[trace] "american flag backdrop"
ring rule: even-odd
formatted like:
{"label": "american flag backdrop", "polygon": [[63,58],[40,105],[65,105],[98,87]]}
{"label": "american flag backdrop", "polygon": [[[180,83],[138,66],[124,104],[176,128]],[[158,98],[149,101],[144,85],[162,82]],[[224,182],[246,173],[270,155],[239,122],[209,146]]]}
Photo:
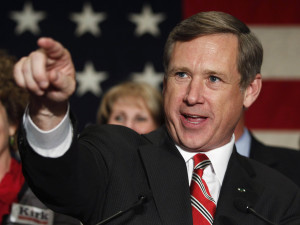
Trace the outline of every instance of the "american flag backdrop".
{"label": "american flag backdrop", "polygon": [[228,12],[245,22],[257,35],[262,42],[264,49],[264,61],[262,70],[263,80],[263,87],[260,97],[246,113],[246,122],[257,138],[268,144],[291,147],[299,149],[300,129],[300,0],[246,0],[242,1],[234,0],[148,0],[113,0],[109,1],[99,0],[78,0],[74,1],[52,0],[10,0],[1,3],[0,12],[0,48],[7,49],[10,53],[20,57],[37,48],[36,43],[38,37],[45,36],[52,37],[62,43],[71,52],[77,72],[78,85],[75,93],[71,100],[71,108],[78,117],[80,130],[89,123],[94,123],[98,106],[103,94],[112,86],[126,80],[147,81],[161,90],[163,77],[162,54],[165,41],[169,32],[180,20],[200,11],[214,10]]}

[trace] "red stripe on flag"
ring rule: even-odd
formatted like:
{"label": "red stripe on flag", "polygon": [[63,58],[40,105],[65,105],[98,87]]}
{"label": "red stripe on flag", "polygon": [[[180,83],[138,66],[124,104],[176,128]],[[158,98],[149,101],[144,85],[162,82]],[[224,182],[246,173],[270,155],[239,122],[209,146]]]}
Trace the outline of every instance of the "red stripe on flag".
{"label": "red stripe on flag", "polygon": [[277,129],[300,130],[300,80],[291,80],[287,81],[281,80],[279,81],[264,81],[262,89],[260,95],[254,104],[247,110],[246,115],[246,125],[251,129]]}
{"label": "red stripe on flag", "polygon": [[285,25],[300,24],[300,18],[299,14],[300,10],[300,1],[296,0],[247,0],[243,1],[237,0],[226,0],[228,1],[220,0],[183,0],[183,17],[186,18],[192,15],[202,11],[222,11],[231,14],[244,22],[248,24],[268,24]]}

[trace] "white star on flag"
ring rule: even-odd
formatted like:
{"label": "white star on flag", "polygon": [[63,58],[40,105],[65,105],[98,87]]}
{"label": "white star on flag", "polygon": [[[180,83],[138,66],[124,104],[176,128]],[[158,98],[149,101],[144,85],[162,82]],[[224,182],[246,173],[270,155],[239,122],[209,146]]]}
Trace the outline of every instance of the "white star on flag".
{"label": "white star on flag", "polygon": [[80,97],[89,91],[93,93],[97,97],[101,96],[102,91],[101,86],[101,82],[106,80],[108,78],[108,74],[105,72],[99,72],[95,71],[94,67],[92,63],[93,62],[87,62],[85,65],[84,70],[81,72],[77,72],[77,76],[76,76],[78,83],[77,93]]}
{"label": "white star on flag", "polygon": [[136,36],[141,36],[144,34],[149,33],[153,35],[154,36],[158,36],[160,35],[160,31],[158,27],[158,24],[163,21],[166,17],[164,13],[158,13],[154,14],[150,5],[146,4],[143,7],[141,14],[139,14],[131,13],[129,16],[129,20],[134,23],[135,23],[137,27],[136,26],[135,32]]}
{"label": "white star on flag", "polygon": [[24,6],[22,11],[12,11],[10,14],[10,18],[15,21],[16,21],[17,25],[15,29],[15,32],[18,36],[28,30],[29,31],[33,33],[34,35],[38,35],[40,33],[40,29],[39,28],[38,23],[46,17],[46,13],[44,12],[38,11],[34,11],[34,10],[31,3],[27,1],[24,5]]}
{"label": "white star on flag", "polygon": [[77,23],[77,28],[75,32],[76,36],[80,36],[88,32],[89,32],[95,36],[99,36],[101,33],[101,31],[98,25],[98,23],[100,23],[106,19],[106,13],[95,13],[90,3],[85,3],[83,7],[83,11],[80,13],[72,13],[70,17],[71,20]]}
{"label": "white star on flag", "polygon": [[132,73],[132,76],[131,74],[132,80],[133,80],[137,82],[143,82],[147,83],[160,90],[160,84],[162,83],[164,75],[164,73],[162,73],[156,72],[154,68],[152,63],[148,62],[146,64],[142,73]]}

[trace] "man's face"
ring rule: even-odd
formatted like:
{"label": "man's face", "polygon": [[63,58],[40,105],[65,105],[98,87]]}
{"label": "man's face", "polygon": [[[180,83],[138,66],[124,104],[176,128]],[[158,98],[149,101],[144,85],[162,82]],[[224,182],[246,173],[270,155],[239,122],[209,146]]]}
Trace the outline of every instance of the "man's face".
{"label": "man's face", "polygon": [[189,151],[207,151],[221,146],[229,142],[233,133],[236,124],[242,112],[243,108],[244,95],[240,88],[239,83],[242,76],[238,73],[237,66],[238,42],[237,37],[231,34],[216,34],[199,37],[191,41],[185,42],[176,42],[171,56],[168,71],[168,77],[164,84],[164,108],[166,115],[166,122],[169,132],[176,143],[183,148]]}

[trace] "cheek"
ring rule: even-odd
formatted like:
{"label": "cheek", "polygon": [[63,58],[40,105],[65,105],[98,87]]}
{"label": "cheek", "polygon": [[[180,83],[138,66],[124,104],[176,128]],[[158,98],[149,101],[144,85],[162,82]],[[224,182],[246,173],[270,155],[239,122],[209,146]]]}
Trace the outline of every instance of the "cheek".
{"label": "cheek", "polygon": [[217,113],[218,111],[219,118],[223,118],[221,119],[225,125],[226,126],[234,126],[238,120],[243,110],[243,100],[240,93],[234,93],[233,95],[229,96],[225,99],[222,99],[222,101],[219,101],[218,108]]}
{"label": "cheek", "polygon": [[156,124],[154,120],[153,119],[149,125],[149,129],[152,130],[154,130],[158,128],[160,126]]}
{"label": "cheek", "polygon": [[9,131],[9,127],[7,115],[4,108],[0,101],[0,140],[0,144],[5,145],[8,143]]}
{"label": "cheek", "polygon": [[3,136],[3,134],[7,134],[8,135],[9,126],[1,117],[0,122],[0,132]]}
{"label": "cheek", "polygon": [[155,127],[152,123],[150,125],[150,122],[147,126],[143,126],[139,128],[140,132],[137,132],[143,134],[148,133],[156,129],[156,125]]}
{"label": "cheek", "polygon": [[144,125],[139,124],[135,126],[135,129],[137,133],[144,134],[148,133],[156,129],[157,127],[157,125],[153,122],[149,122],[146,124],[142,124]]}
{"label": "cheek", "polygon": [[8,142],[9,136],[8,127],[4,125],[4,124],[0,122],[0,143],[1,147],[0,145],[0,151],[2,148],[6,148],[8,146]]}
{"label": "cheek", "polygon": [[109,124],[122,125],[122,123],[120,121],[116,120],[114,116],[112,115],[111,115],[108,120],[107,123]]}
{"label": "cheek", "polygon": [[179,106],[183,101],[185,91],[178,89],[180,88],[174,88],[172,89],[170,88],[166,90],[164,96],[164,103],[165,111],[173,111],[169,108],[179,107]]}
{"label": "cheek", "polygon": [[107,123],[110,124],[114,122],[114,120],[112,116],[112,115],[108,118]]}

